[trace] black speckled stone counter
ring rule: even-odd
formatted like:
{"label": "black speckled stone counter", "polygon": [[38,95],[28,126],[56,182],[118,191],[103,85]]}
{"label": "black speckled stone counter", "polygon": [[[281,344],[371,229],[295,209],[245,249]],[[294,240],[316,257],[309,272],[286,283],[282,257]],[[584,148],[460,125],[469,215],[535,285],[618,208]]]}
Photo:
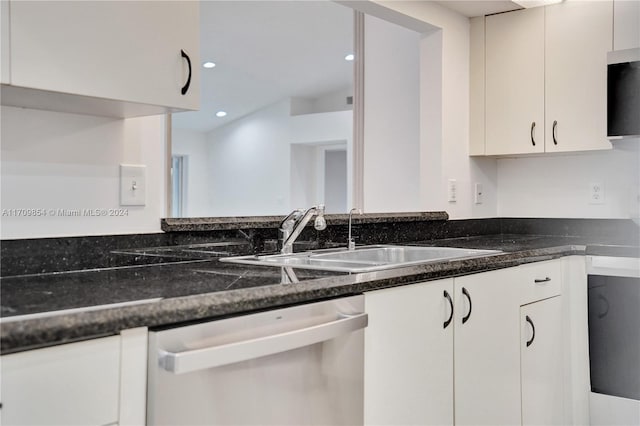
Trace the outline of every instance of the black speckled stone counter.
{"label": "black speckled stone counter", "polygon": [[[219,229],[207,232],[194,230],[135,236],[79,237],[59,239],[2,241],[2,277],[0,281],[0,352],[8,353],[113,334],[128,328],[168,326],[337,297],[345,296],[388,287],[480,272],[571,255],[585,255],[585,247],[620,245],[638,247],[638,228],[633,222],[621,220],[555,219],[518,219],[500,218],[447,221],[446,215],[413,213],[405,215],[379,215],[354,221],[359,245],[390,243],[501,250],[501,254],[478,258],[426,264],[369,273],[347,274],[295,269],[299,283],[282,284],[280,268],[241,265],[218,262],[220,256],[258,252],[266,249],[270,238],[277,234],[275,228],[260,229],[254,222],[251,229]],[[334,224],[321,233],[308,227],[299,238],[323,248],[333,244],[344,245],[346,240],[346,215],[336,215]]]}
{"label": "black speckled stone counter", "polygon": [[[551,259],[574,254],[584,254],[583,241],[577,238],[565,237],[499,236],[457,238],[448,240],[426,241],[419,244],[505,250],[505,253],[481,258],[435,263],[353,275],[296,269],[300,283],[280,284],[280,268],[264,267],[251,267],[222,263],[214,259],[163,265],[152,265],[93,271],[3,278],[1,282],[2,319],[0,333],[0,351],[6,353],[118,333],[122,329],[145,326],[150,327],[180,323],[360,293],[371,290],[513,266],[520,264]],[[41,318],[31,318],[21,316],[38,312],[135,301],[148,301],[131,306],[99,307],[92,311],[51,314]]]}

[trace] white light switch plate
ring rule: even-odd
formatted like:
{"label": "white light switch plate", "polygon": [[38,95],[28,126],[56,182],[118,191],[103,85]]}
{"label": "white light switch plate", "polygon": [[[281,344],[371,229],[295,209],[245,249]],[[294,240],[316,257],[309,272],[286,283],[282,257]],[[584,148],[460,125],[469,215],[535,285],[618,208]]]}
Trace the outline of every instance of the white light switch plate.
{"label": "white light switch plate", "polygon": [[483,187],[482,183],[475,183],[474,188],[474,200],[475,204],[482,204],[483,202]]}
{"label": "white light switch plate", "polygon": [[456,202],[457,200],[457,183],[456,179],[449,179],[447,183],[447,198],[448,202]]}
{"label": "white light switch plate", "polygon": [[120,164],[120,205],[125,206],[144,206],[146,203],[146,166],[142,165],[134,165]]}

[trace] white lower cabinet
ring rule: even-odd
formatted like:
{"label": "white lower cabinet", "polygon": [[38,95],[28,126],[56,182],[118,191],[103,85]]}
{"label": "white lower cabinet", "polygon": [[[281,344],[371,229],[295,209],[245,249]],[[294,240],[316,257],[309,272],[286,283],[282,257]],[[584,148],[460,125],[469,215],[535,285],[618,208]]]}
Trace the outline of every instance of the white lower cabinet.
{"label": "white lower cabinet", "polygon": [[[564,327],[561,290],[562,274],[562,260],[554,260],[454,278],[428,282],[364,293],[369,325],[365,332],[365,425],[532,425],[563,424],[563,381],[567,378],[565,371],[569,366],[563,353],[562,331]],[[536,335],[529,347],[533,334],[532,321]]]}
{"label": "white lower cabinet", "polygon": [[365,304],[370,323],[365,330],[365,390],[364,419],[366,425],[442,425],[453,424],[453,330],[452,305],[447,296],[453,300],[453,279],[446,279],[406,286],[386,289],[365,293]]}
{"label": "white lower cabinet", "polygon": [[104,425],[118,422],[119,389],[120,379],[120,336],[102,338],[1,356],[1,392],[2,398],[1,421],[3,426],[26,425]]}
{"label": "white lower cabinet", "polygon": [[562,295],[522,306],[520,315],[521,339],[520,349],[521,353],[522,425],[560,425],[564,423],[563,414],[563,364],[562,313]]}
{"label": "white lower cabinet", "polygon": [[516,267],[455,278],[455,333],[454,346],[455,372],[454,377],[455,425],[510,425],[519,424],[521,419],[520,404],[520,356],[518,343],[520,338],[519,315],[519,289],[517,285],[518,271]]}
{"label": "white lower cabinet", "polygon": [[369,315],[369,325],[365,332],[365,425],[426,425],[431,424],[446,425],[457,424],[515,424],[520,422],[519,335],[519,295],[513,268],[459,278],[434,281],[366,293],[366,310]]}
{"label": "white lower cabinet", "polygon": [[118,424],[123,425],[145,425],[146,399],[147,330],[143,327],[124,331],[119,335],[10,354],[0,357],[0,425],[5,426],[32,425],[69,425],[97,426]]}

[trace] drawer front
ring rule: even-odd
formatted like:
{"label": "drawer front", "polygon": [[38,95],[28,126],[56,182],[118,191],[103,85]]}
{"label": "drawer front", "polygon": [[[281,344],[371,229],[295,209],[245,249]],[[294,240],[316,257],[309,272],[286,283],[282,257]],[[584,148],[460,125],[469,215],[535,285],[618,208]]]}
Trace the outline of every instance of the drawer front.
{"label": "drawer front", "polygon": [[534,302],[561,294],[562,264],[560,260],[547,261],[523,265],[519,266],[520,304],[523,305]]}

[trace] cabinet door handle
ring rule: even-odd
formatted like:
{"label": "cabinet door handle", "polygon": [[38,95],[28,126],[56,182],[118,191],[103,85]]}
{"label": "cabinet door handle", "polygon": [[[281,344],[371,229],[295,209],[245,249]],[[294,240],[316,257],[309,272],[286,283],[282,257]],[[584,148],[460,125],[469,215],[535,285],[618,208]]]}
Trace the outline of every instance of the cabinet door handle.
{"label": "cabinet door handle", "polygon": [[468,313],[464,316],[462,320],[462,324],[466,323],[469,319],[471,315],[472,309],[472,303],[470,295],[468,291],[463,286],[462,291],[463,295],[468,299],[469,303],[469,309]]}
{"label": "cabinet door handle", "polygon": [[546,277],[543,279],[534,279],[534,283],[541,283],[550,282],[551,280],[551,278],[550,277]]}
{"label": "cabinet door handle", "polygon": [[181,56],[186,59],[188,65],[189,71],[187,80],[185,84],[182,88],[181,90],[181,94],[184,95],[186,94],[189,88],[191,81],[192,71],[192,67],[191,62],[189,57],[185,52],[185,51],[181,49]]}
{"label": "cabinet door handle", "polygon": [[530,132],[532,145],[534,146],[536,145],[535,140],[535,125],[536,127],[535,121],[531,123],[531,128]]}
{"label": "cabinet door handle", "polygon": [[526,346],[529,347],[533,342],[535,338],[535,327],[533,322],[529,316],[526,316],[526,321],[531,325],[532,331],[532,336],[530,340],[526,342]]}
{"label": "cabinet door handle", "polygon": [[552,128],[552,133],[553,141],[554,145],[558,145],[557,136],[556,131],[557,133],[557,126],[558,122],[555,120],[554,120]]}
{"label": "cabinet door handle", "polygon": [[444,297],[448,300],[450,307],[450,315],[448,319],[443,323],[443,328],[447,328],[451,322],[453,318],[454,310],[453,302],[451,297],[448,292],[444,289]]}

